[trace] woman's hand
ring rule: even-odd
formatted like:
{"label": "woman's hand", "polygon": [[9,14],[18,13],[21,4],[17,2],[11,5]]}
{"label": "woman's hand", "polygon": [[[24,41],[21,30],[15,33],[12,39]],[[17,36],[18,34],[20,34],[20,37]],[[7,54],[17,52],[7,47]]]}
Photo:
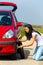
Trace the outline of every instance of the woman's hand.
{"label": "woman's hand", "polygon": [[17,37],[16,42],[19,42],[19,39]]}
{"label": "woman's hand", "polygon": [[18,46],[18,48],[23,48],[22,44],[21,46]]}

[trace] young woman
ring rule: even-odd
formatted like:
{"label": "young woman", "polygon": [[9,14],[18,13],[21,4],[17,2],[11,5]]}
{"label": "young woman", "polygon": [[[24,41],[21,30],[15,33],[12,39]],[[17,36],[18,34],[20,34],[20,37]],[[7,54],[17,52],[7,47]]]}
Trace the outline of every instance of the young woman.
{"label": "young woman", "polygon": [[24,41],[29,40],[29,43],[25,44],[22,45],[17,48],[27,47],[33,45],[34,41],[36,41],[36,47],[35,51],[33,55],[33,59],[38,60],[43,60],[43,38],[40,33],[34,30],[30,24],[26,24],[24,27],[26,34],[27,35],[23,38],[18,40],[21,42],[26,42]]}

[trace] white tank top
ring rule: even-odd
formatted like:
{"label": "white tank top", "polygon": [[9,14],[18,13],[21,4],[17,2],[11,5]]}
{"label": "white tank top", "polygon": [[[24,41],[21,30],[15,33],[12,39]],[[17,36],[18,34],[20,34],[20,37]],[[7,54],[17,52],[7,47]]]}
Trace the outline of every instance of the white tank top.
{"label": "white tank top", "polygon": [[43,44],[43,36],[39,35],[38,33],[33,31],[32,34],[33,35],[37,35],[35,40],[37,44],[37,46],[42,46]]}

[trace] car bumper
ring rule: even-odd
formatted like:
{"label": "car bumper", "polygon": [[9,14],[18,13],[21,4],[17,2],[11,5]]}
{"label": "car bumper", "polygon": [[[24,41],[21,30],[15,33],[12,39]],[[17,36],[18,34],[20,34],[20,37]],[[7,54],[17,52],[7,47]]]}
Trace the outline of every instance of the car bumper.
{"label": "car bumper", "polygon": [[0,44],[13,44],[17,42],[14,41],[2,41],[4,42],[0,42]]}
{"label": "car bumper", "polygon": [[0,42],[0,55],[4,55],[16,53],[17,49],[16,51],[17,46],[16,48],[16,42],[14,41],[6,41],[4,42]]}
{"label": "car bumper", "polygon": [[8,54],[3,53],[5,54],[0,54],[0,56],[11,56],[15,54],[17,53],[8,53],[10,54],[6,53]]}

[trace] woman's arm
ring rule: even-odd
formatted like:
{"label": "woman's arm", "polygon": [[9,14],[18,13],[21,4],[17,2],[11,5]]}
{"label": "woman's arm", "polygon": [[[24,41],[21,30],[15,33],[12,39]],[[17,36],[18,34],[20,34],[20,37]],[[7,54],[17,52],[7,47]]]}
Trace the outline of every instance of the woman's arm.
{"label": "woman's arm", "polygon": [[33,45],[33,44],[35,40],[37,35],[32,35],[32,38],[30,40],[28,44],[25,44],[18,47],[18,48],[27,47]]}
{"label": "woman's arm", "polygon": [[25,37],[24,35],[21,39],[18,40],[21,42],[25,42],[27,39],[26,35]]}

